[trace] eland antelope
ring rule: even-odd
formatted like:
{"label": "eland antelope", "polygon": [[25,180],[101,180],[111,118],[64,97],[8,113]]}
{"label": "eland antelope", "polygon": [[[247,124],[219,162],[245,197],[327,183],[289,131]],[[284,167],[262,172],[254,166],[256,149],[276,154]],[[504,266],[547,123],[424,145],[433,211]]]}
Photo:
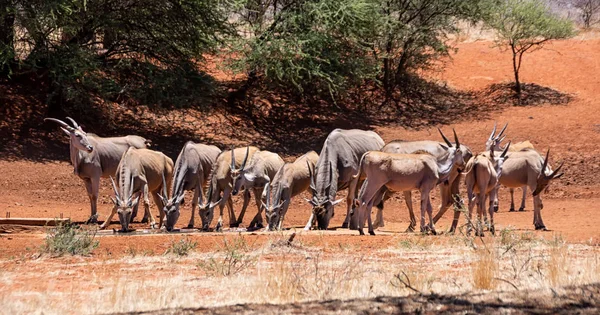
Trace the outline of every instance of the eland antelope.
{"label": "eland antelope", "polygon": [[[420,151],[428,153],[439,159],[448,153],[440,144],[452,145],[450,141],[441,133],[444,142],[440,142],[431,140],[415,141],[393,141],[385,145],[381,151],[387,153],[412,154]],[[460,195],[461,167],[454,165],[446,183],[442,185],[438,185],[440,191],[441,201],[437,214],[434,217],[434,225],[438,221],[452,204],[459,209],[463,207],[463,203],[461,199],[456,197]],[[384,226],[382,213],[383,204],[378,201],[391,196],[387,192],[387,188],[383,187],[375,198],[374,204],[378,205],[376,219],[374,225],[375,228]],[[406,205],[409,211],[410,223],[406,231],[411,232],[415,230],[416,224],[412,202],[412,193],[411,190],[403,192]],[[464,161],[469,161],[473,155],[469,147],[460,144],[459,149]],[[450,230],[452,233],[456,228],[459,217],[459,213],[455,212],[453,221]]]}
{"label": "eland antelope", "polygon": [[257,147],[253,146],[242,148],[238,148],[221,152],[212,167],[209,183],[208,192],[206,196],[206,201],[200,199],[199,206],[199,214],[202,219],[202,230],[208,230],[214,216],[214,207],[219,205],[220,212],[218,221],[216,227],[217,231],[222,229],[223,223],[223,208],[227,205],[229,213],[230,227],[237,227],[240,223],[236,219],[231,196],[233,180],[233,176],[239,173],[241,169],[254,154],[260,150]]}
{"label": "eland antelope", "polygon": [[534,216],[533,223],[536,230],[546,230],[546,227],[542,220],[541,211],[543,207],[542,199],[540,194],[545,191],[552,180],[560,178],[563,174],[559,172],[565,162],[563,162],[553,171],[548,163],[549,153],[549,149],[544,159],[538,152],[532,149],[525,149],[520,151],[507,153],[509,158],[504,163],[502,169],[502,175],[499,180],[500,184],[509,188],[516,188],[526,186],[533,192],[534,208]]}
{"label": "eland antelope", "polygon": [[192,208],[191,217],[187,227],[193,229],[196,207],[203,191],[202,188],[208,181],[211,169],[221,151],[220,149],[212,145],[197,144],[191,141],[187,141],[183,147],[175,163],[175,168],[171,188],[172,197],[170,199],[167,193],[166,185],[163,185],[163,192],[160,196],[164,205],[163,211],[166,217],[166,222],[165,226],[167,231],[171,231],[179,218],[180,212],[180,207],[184,198],[184,192],[187,190],[194,190],[194,196],[192,200]]}
{"label": "eland antelope", "polygon": [[503,164],[507,158],[507,153],[510,147],[510,141],[500,156],[496,157],[494,153],[494,146],[490,147],[489,154],[479,154],[469,160],[466,166],[465,183],[467,188],[468,202],[468,214],[469,222],[472,223],[472,211],[476,202],[478,207],[477,216],[477,222],[475,226],[477,236],[483,236],[482,219],[484,215],[486,198],[487,199],[489,195],[490,232],[495,235],[494,214],[494,201],[496,197],[499,180],[501,177]]}
{"label": "eland antelope", "polygon": [[[173,161],[168,157],[160,152],[147,149],[137,149],[130,147],[124,154],[118,166],[116,174],[116,179],[118,183],[118,188],[111,177],[115,197],[113,200],[114,206],[110,214],[100,228],[103,229],[109,225],[114,214],[118,213],[120,223],[123,231],[127,231],[132,215],[132,208],[137,205],[142,193],[144,196],[144,203],[145,217],[150,217],[151,228],[155,228],[155,222],[154,217],[150,214],[149,203],[149,194],[151,194],[159,212],[159,227],[163,226],[163,205],[159,195],[162,188],[167,195],[173,172]],[[165,182],[164,178],[168,178]]]}
{"label": "eland antelope", "polygon": [[[312,170],[316,164],[319,157],[315,151],[311,151],[299,157],[292,163],[285,163],[277,172],[270,184],[269,190],[264,191],[266,203],[263,205],[265,209],[265,214],[269,230],[277,229],[281,230],[283,226],[283,222],[292,198],[305,191],[309,188]],[[272,189],[275,194],[270,194]]]}
{"label": "eland antelope", "polygon": [[[263,227],[262,210],[262,193],[266,186],[276,174],[279,169],[284,165],[284,161],[278,154],[268,151],[261,150],[255,153],[250,160],[248,164],[244,163],[239,171],[232,172],[233,182],[233,188],[232,193],[235,197],[241,189],[245,190],[243,206],[238,219],[237,223],[241,224],[250,200],[249,191],[253,192],[258,209],[257,213],[247,228],[254,229],[259,229]],[[249,150],[248,147],[244,161],[246,161]]]}
{"label": "eland antelope", "polygon": [[51,121],[59,124],[61,130],[70,138],[70,158],[74,168],[73,173],[78,176],[84,181],[87,193],[90,201],[91,214],[86,223],[96,223],[98,215],[97,210],[97,203],[101,177],[107,178],[115,174],[121,158],[127,149],[131,147],[140,149],[145,148],[150,145],[150,141],[139,136],[132,135],[120,137],[100,137],[94,134],[84,132],[82,128],[71,117],[66,118],[74,125],[71,126],[63,121],[55,118],[45,118],[44,120]]}
{"label": "eland antelope", "polygon": [[343,227],[347,227],[350,219],[350,209],[356,194],[356,186],[352,176],[357,172],[361,156],[367,151],[380,150],[385,144],[381,137],[375,132],[356,129],[347,130],[335,129],[329,134],[319,155],[314,175],[315,179],[310,181],[315,183],[310,186],[313,197],[307,201],[312,205],[311,216],[304,230],[309,230],[316,219],[319,229],[327,229],[330,221],[334,214],[334,206],[343,200],[335,200],[336,194],[339,190],[348,188],[347,203],[347,209]]}
{"label": "eland antelope", "polygon": [[[420,190],[421,194],[421,210],[420,225],[422,233],[430,229],[435,234],[430,197],[431,190],[440,183],[448,180],[454,166],[460,166],[464,165],[463,155],[459,152],[460,144],[457,136],[454,131],[455,144],[450,143],[444,136],[447,145],[437,144],[447,152],[443,157],[436,157],[426,152],[421,151],[417,152],[423,154],[407,154],[387,153],[379,151],[370,151],[364,154],[360,161],[358,173],[352,177],[357,180],[363,172],[367,176],[361,188],[355,205],[357,210],[353,209],[352,214],[358,216],[358,229],[360,234],[364,235],[363,228],[365,219],[368,219],[368,228],[369,234],[374,235],[374,231],[370,211],[376,196],[383,186],[392,191]],[[429,225],[425,226],[425,211],[429,218]]]}

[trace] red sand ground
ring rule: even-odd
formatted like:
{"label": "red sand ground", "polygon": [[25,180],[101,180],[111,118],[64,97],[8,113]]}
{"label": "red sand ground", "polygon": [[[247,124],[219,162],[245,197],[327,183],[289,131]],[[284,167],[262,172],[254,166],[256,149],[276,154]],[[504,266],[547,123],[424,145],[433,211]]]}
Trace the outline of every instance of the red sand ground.
{"label": "red sand ground", "polygon": [[[600,102],[600,39],[582,40],[574,39],[549,45],[547,49],[535,52],[524,58],[521,75],[523,82],[532,82],[574,95],[574,100],[566,105],[547,105],[527,107],[511,107],[491,114],[488,120],[465,121],[451,126],[443,126],[447,130],[455,128],[462,142],[468,145],[476,152],[481,149],[494,121],[509,123],[508,136],[513,141],[529,140],[541,151],[551,148],[551,163],[556,166],[559,160],[565,160],[564,177],[551,186],[551,191],[544,196],[543,218],[548,228],[572,242],[597,242],[600,238],[600,216],[596,215],[595,203],[600,200],[600,181],[596,175],[600,169]],[[21,161],[15,162],[0,161],[1,176],[0,181],[0,215],[10,212],[12,217],[58,217],[61,213],[77,222],[89,217],[89,204],[82,181],[72,174],[72,167],[66,162],[37,163]],[[510,55],[492,47],[490,41],[458,44],[459,52],[438,77],[457,89],[483,89],[491,84],[509,81],[512,77]],[[121,254],[130,247],[162,253],[172,239],[179,239],[179,236],[101,237],[99,253]],[[44,233],[12,233],[0,235],[0,257],[14,256],[27,252],[26,248],[34,248],[42,244]],[[508,190],[501,192],[501,209],[496,219],[499,228],[512,226],[520,230],[533,230],[532,197],[527,200],[527,211],[522,213],[508,213]],[[348,236],[330,230],[325,237],[319,232],[312,232],[304,240],[335,242],[359,245],[363,248],[385,247],[392,236],[360,237],[354,232]],[[403,232],[408,223],[408,214],[401,196],[396,196],[386,205],[385,216],[387,224],[381,231]],[[386,141],[397,139],[438,139],[433,128],[416,131],[397,127],[373,126]],[[301,198],[295,198],[286,218],[286,227],[303,227],[309,215],[309,208]],[[99,204],[100,219],[104,219],[111,207],[109,197],[112,193],[108,181],[102,181]],[[193,235],[200,245],[199,250],[211,250],[221,236]],[[339,226],[345,213],[345,206],[343,202],[336,210],[332,226]],[[186,205],[178,223],[180,227],[187,225],[191,206]],[[437,226],[440,231],[449,226],[450,216],[450,212]],[[244,221],[248,223],[254,215],[256,206],[252,203]],[[271,236],[255,236],[257,242],[263,242]],[[235,198],[235,208],[238,213],[242,201]],[[435,207],[439,199],[436,192],[433,202]],[[552,232],[535,232],[544,235],[552,236]],[[520,202],[520,191],[516,192],[517,202]],[[141,224],[134,224],[138,229],[146,226]],[[63,153],[68,157],[68,147]],[[158,212],[152,207],[153,215]],[[197,216],[196,227],[200,222]]]}

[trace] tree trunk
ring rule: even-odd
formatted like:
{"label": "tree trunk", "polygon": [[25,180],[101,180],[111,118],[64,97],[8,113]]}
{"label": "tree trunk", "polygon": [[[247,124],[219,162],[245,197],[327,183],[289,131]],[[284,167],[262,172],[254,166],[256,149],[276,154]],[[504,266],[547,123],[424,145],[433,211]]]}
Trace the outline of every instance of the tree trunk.
{"label": "tree trunk", "polygon": [[513,69],[515,77],[515,91],[517,95],[517,96],[520,100],[521,92],[521,88],[519,78],[519,74],[520,62],[521,61],[517,62],[518,53],[516,51],[514,46],[510,48],[512,48],[513,56]]}
{"label": "tree trunk", "polygon": [[[14,12],[11,12],[12,6],[12,0],[0,0],[0,8],[7,8],[4,16],[0,20],[0,74],[6,74],[10,73],[10,66],[14,61],[14,23],[15,17]],[[1,63],[6,62],[3,64]]]}

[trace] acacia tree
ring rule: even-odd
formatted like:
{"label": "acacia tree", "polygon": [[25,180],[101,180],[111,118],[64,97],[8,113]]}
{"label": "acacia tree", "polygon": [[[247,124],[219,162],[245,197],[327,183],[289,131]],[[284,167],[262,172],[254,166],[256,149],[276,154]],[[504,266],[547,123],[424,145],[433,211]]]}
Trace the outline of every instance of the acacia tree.
{"label": "acacia tree", "polygon": [[473,20],[479,17],[480,8],[484,7],[487,2],[480,0],[389,0],[380,2],[379,35],[375,42],[373,52],[381,63],[382,69],[381,80],[388,99],[398,85],[404,81],[408,74],[417,70],[427,69],[434,65],[440,58],[448,56],[452,48],[448,39],[450,34],[459,32],[457,20]]}
{"label": "acacia tree", "polygon": [[561,18],[550,13],[545,3],[538,0],[505,0],[490,8],[490,12],[486,17],[486,21],[487,25],[496,31],[496,44],[502,48],[508,48],[512,54],[513,70],[515,78],[515,90],[519,98],[521,94],[521,85],[519,77],[519,72],[521,68],[523,56],[526,52],[530,52],[543,48],[546,43],[553,40],[565,39],[573,36],[575,32],[572,23],[566,19]]}
{"label": "acacia tree", "polygon": [[377,0],[280,0],[274,1],[244,0],[238,14],[240,18],[239,29],[248,31],[235,44],[239,58],[233,60],[234,69],[250,73],[249,78],[253,78],[255,74],[260,75],[264,81],[302,94],[320,93],[332,95],[375,75],[377,68],[368,57],[372,41],[375,36],[374,24],[378,17]]}
{"label": "acacia tree", "polygon": [[590,28],[594,24],[599,23],[600,19],[598,15],[600,12],[600,0],[575,0],[573,4],[580,12],[580,16],[585,28]]}
{"label": "acacia tree", "polygon": [[308,89],[327,92],[334,94],[350,87],[356,87],[368,80],[380,83],[388,98],[409,73],[431,67],[440,57],[447,56],[450,50],[448,36],[457,30],[457,19],[476,19],[481,5],[488,0],[272,0],[242,0],[242,9],[237,13],[241,24],[240,29],[249,31],[246,35],[241,37],[237,53],[232,55],[243,57],[236,60],[237,69],[253,73],[260,73],[266,81],[282,86],[291,87],[305,95]]}

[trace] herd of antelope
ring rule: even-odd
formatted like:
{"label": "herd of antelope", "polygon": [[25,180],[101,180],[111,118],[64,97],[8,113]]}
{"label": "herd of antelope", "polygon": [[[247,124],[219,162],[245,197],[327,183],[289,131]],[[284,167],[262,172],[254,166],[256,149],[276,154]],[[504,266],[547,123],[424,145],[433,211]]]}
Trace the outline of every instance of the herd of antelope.
{"label": "herd of antelope", "polygon": [[[334,199],[338,191],[348,188],[346,216],[342,227],[358,230],[362,236],[366,221],[369,234],[374,235],[374,229],[384,226],[382,206],[394,191],[403,191],[410,215],[410,224],[407,230],[414,231],[416,226],[411,193],[415,190],[420,191],[420,231],[436,233],[434,225],[452,204],[457,210],[464,207],[459,191],[461,177],[465,179],[468,197],[468,231],[482,236],[485,225],[494,234],[494,214],[498,209],[497,191],[500,185],[509,187],[511,195],[510,211],[514,211],[513,188],[523,188],[523,199],[519,210],[523,212],[527,188],[533,192],[534,206],[533,224],[536,230],[546,229],[541,216],[543,206],[540,193],[546,190],[551,180],[561,177],[562,163],[553,171],[548,162],[548,151],[543,158],[528,141],[502,146],[507,125],[496,135],[496,125],[485,144],[485,150],[475,156],[467,146],[460,143],[455,131],[453,143],[438,129],[443,141],[393,141],[387,144],[373,131],[335,129],[327,136],[320,154],[311,151],[299,157],[292,163],[285,163],[278,154],[250,146],[223,151],[215,146],[186,142],[174,164],[171,158],[160,152],[148,149],[150,141],[138,136],[130,136],[106,138],[87,133],[72,119],[67,117],[71,124],[55,118],[45,119],[59,124],[62,131],[70,137],[70,155],[75,174],[84,181],[91,204],[91,215],[87,223],[98,222],[97,202],[101,177],[110,178],[114,192],[112,211],[100,228],[105,229],[116,212],[123,231],[127,231],[129,223],[135,218],[140,199],[143,195],[144,216],[142,222],[156,228],[155,220],[150,211],[149,194],[159,209],[159,227],[171,232],[178,221],[185,191],[193,190],[192,210],[188,228],[194,228],[195,212],[198,207],[203,230],[208,230],[213,220],[215,207],[219,205],[219,217],[215,228],[218,232],[223,226],[223,210],[226,205],[229,212],[229,227],[238,227],[242,222],[253,193],[258,210],[247,229],[264,228],[262,212],[264,208],[268,230],[281,230],[292,198],[309,189],[313,198],[306,200],[313,208],[305,228],[327,229],[334,214],[334,206],[342,201]],[[440,189],[441,203],[437,215],[433,218],[430,195],[436,186]],[[243,207],[237,218],[233,208],[232,195],[243,194]],[[454,218],[449,232],[455,231],[461,211],[454,211]],[[488,199],[489,222],[482,224],[482,217],[487,221],[485,206]],[[371,209],[374,204],[377,209],[375,223],[371,218]],[[471,220],[472,211],[477,205],[477,220]]]}

